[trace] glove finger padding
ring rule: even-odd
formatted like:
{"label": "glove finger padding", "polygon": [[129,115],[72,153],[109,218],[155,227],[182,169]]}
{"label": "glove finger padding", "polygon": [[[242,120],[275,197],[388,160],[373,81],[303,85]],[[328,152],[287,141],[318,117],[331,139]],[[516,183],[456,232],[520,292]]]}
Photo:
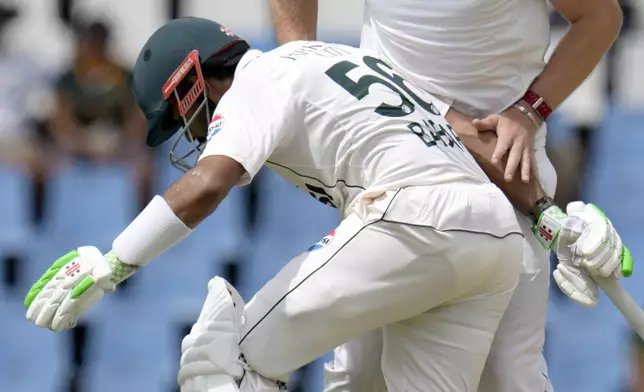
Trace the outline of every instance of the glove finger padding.
{"label": "glove finger padding", "polygon": [[598,276],[603,278],[610,277],[616,279],[621,279],[623,276],[621,266],[623,248],[621,239],[612,227],[614,243],[612,243],[608,252],[609,254],[605,261],[598,271]]}
{"label": "glove finger padding", "polygon": [[83,259],[78,251],[74,251],[59,259],[41,278],[31,289],[26,301],[28,301],[27,319],[33,322],[40,327],[52,329],[52,322],[59,307],[72,288],[88,276],[92,268],[92,263]]}
{"label": "glove finger padding", "polygon": [[612,233],[612,224],[591,205],[587,205],[583,211],[572,213],[571,215],[577,217],[586,223],[586,225],[581,236],[575,245],[575,251],[576,255],[589,259],[596,257],[606,246],[612,240],[614,240]]}
{"label": "glove finger padding", "polygon": [[593,307],[597,304],[598,296],[598,288],[595,282],[579,268],[561,263],[559,263],[556,270],[552,273],[554,278],[561,291],[574,301],[586,307]]}
{"label": "glove finger padding", "polygon": [[62,302],[55,315],[52,322],[52,330],[57,331],[74,327],[81,315],[95,304],[104,296],[104,292],[100,287],[96,286],[89,289],[83,293],[82,298],[76,299],[71,297],[71,294],[66,297]]}
{"label": "glove finger padding", "polygon": [[27,319],[39,326],[57,331],[75,326],[78,317],[99,299],[105,292],[114,290],[115,286],[111,279],[111,269],[105,261],[101,252],[96,247],[81,247],[57,260],[52,266],[31,289],[25,300],[27,308]]}
{"label": "glove finger padding", "polygon": [[580,201],[575,201],[569,203],[566,208],[566,214],[569,215],[579,212],[583,211],[585,209],[586,205],[584,202]]}
{"label": "glove finger padding", "polygon": [[58,289],[49,291],[40,299],[41,305],[36,316],[34,323],[40,327],[52,329],[52,322],[62,300],[65,297],[66,293],[63,289]]}
{"label": "glove finger padding", "polygon": [[[594,223],[587,226],[579,240],[573,245],[573,250],[575,262],[587,269],[590,274],[604,278],[615,276],[621,277],[621,267],[622,245],[621,239],[610,222],[604,219],[602,225]],[[603,231],[604,235],[596,234]],[[599,241],[601,236],[601,244]]]}

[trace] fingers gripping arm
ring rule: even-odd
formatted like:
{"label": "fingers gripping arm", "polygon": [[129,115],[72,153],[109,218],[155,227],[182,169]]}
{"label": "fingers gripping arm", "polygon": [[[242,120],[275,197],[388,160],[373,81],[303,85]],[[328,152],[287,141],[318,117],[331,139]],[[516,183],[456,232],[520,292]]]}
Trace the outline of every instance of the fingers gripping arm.
{"label": "fingers gripping arm", "polygon": [[446,118],[456,133],[463,142],[490,180],[498,186],[505,194],[514,206],[525,215],[528,215],[538,200],[544,197],[545,193],[539,183],[535,176],[531,176],[529,182],[526,183],[516,176],[511,182],[506,182],[505,177],[504,162],[494,163],[492,158],[494,153],[497,138],[495,132],[479,132],[472,123],[472,119],[451,109],[446,116]]}

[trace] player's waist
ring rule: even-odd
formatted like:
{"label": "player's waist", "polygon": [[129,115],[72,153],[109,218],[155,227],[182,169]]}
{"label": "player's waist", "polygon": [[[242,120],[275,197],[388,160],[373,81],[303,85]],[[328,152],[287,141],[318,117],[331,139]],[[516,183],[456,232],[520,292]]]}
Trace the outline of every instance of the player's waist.
{"label": "player's waist", "polygon": [[412,186],[381,192],[365,192],[351,207],[347,213],[357,213],[367,220],[385,219],[396,223],[427,226],[442,231],[465,231],[485,233],[499,237],[521,232],[514,210],[508,200],[496,186],[490,183],[478,183],[474,181],[463,180],[446,183],[423,186]]}

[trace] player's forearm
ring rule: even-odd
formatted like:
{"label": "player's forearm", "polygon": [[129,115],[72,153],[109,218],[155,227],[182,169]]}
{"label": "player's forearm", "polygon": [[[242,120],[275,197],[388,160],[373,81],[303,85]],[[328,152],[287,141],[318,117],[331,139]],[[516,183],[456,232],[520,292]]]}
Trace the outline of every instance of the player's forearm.
{"label": "player's forearm", "polygon": [[199,161],[195,167],[174,183],[162,197],[156,196],[125,230],[113,242],[113,254],[124,264],[139,267],[144,265],[180,241],[192,232],[193,228],[214,211],[230,190],[240,179],[245,172],[244,168],[234,160],[223,156],[209,156]]}
{"label": "player's forearm", "polygon": [[618,4],[613,0],[592,0],[587,3],[589,8],[582,13],[567,9],[569,0],[559,0],[553,2],[560,12],[572,23],[570,28],[558,45],[540,76],[533,82],[531,89],[543,97],[546,102],[554,109],[570,96],[592,72],[612,45],[621,28],[622,14]]}
{"label": "player's forearm", "polygon": [[275,28],[278,44],[282,45],[288,42],[299,40],[315,40],[317,27],[318,5],[318,0],[270,0],[273,23]]}
{"label": "player's forearm", "polygon": [[494,183],[501,189],[515,207],[524,214],[528,215],[530,211],[537,201],[546,195],[535,176],[531,176],[528,183],[523,182],[517,175],[512,182],[507,182],[504,177],[504,162],[497,164],[492,164],[492,156],[496,145],[497,135],[493,132],[478,132],[472,124],[470,119],[453,111],[448,112],[447,118],[456,133],[467,148],[477,161],[479,165],[490,179]]}
{"label": "player's forearm", "polygon": [[223,184],[221,178],[217,178],[198,164],[197,166],[183,176],[168,189],[163,196],[166,201],[176,216],[189,228],[194,228],[213,212],[225,197],[231,186],[227,186]]}

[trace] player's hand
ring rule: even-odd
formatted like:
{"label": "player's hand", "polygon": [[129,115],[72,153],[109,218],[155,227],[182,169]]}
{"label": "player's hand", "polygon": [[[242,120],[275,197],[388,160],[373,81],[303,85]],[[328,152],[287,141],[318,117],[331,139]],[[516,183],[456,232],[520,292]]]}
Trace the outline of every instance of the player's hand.
{"label": "player's hand", "polygon": [[536,132],[535,126],[530,119],[518,110],[514,108],[509,108],[503,112],[489,116],[483,119],[477,119],[473,120],[474,126],[480,131],[487,131],[492,130],[496,132],[498,137],[497,143],[492,158],[492,164],[498,164],[507,154],[507,159],[504,176],[506,181],[512,181],[517,170],[520,168],[522,181],[527,183],[530,179],[531,171],[536,168],[534,150],[534,139]]}
{"label": "player's hand", "polygon": [[[94,304],[106,293],[114,290],[117,282],[112,266],[123,264],[111,254],[105,256],[95,247],[88,246],[79,248],[58,259],[32,287],[24,300],[27,311],[26,318],[40,327],[56,331],[72,328],[76,325],[79,317]],[[119,268],[116,275],[123,276],[124,268]],[[129,275],[134,272],[134,267],[130,267]],[[110,258],[114,259],[110,265]]]}

